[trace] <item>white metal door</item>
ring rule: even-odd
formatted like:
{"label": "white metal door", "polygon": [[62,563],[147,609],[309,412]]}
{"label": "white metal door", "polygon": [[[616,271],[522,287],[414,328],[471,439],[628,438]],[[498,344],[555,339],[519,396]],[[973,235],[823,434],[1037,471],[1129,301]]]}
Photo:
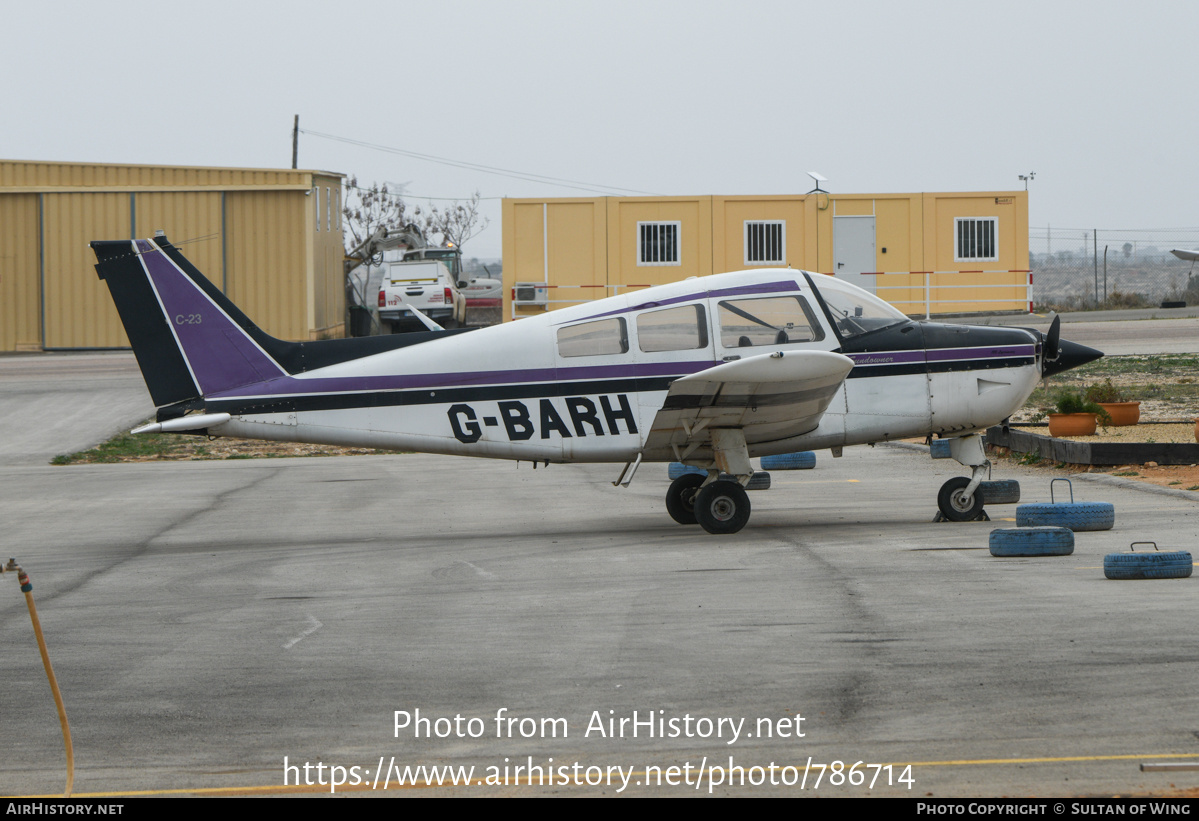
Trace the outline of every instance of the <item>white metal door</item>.
{"label": "white metal door", "polygon": [[834,276],[843,279],[872,293],[876,292],[875,276],[863,276],[862,272],[872,272],[876,270],[875,236],[875,216],[835,216],[833,221],[834,259]]}

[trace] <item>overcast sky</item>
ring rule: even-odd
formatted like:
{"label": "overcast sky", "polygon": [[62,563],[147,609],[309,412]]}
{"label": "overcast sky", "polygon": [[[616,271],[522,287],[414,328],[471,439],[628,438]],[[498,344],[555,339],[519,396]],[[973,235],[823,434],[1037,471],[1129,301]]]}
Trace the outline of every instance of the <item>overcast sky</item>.
{"label": "overcast sky", "polygon": [[[3,113],[0,157],[7,159],[288,168],[293,114],[306,130],[516,173],[503,177],[302,133],[299,165],[405,185],[409,199],[484,197],[491,227],[465,247],[469,256],[500,256],[500,197],[643,194],[803,194],[813,186],[805,171],[820,171],[838,193],[1020,190],[1018,175],[1037,172],[1029,188],[1032,227],[1171,228],[1199,226],[1195,31],[1199,30],[1199,2],[885,2],[578,2],[382,2],[290,0],[286,2],[110,3],[0,0],[7,32],[0,56]],[[521,178],[534,175],[578,182],[576,188]]]}

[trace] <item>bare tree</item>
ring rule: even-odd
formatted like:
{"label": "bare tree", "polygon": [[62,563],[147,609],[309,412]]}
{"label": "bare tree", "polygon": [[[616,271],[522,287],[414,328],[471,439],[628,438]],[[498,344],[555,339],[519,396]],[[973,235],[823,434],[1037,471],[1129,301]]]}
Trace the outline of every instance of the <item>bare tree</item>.
{"label": "bare tree", "polygon": [[347,252],[356,248],[380,227],[396,228],[412,223],[424,229],[431,216],[422,214],[420,207],[416,206],[410,210],[407,204],[399,194],[389,191],[387,184],[374,183],[368,188],[359,186],[356,177],[351,177],[347,184],[343,210],[344,244]]}
{"label": "bare tree", "polygon": [[445,246],[451,245],[460,248],[472,237],[477,235],[489,225],[489,219],[479,216],[480,193],[476,191],[468,201],[462,202],[456,200],[444,208],[433,207],[431,213],[427,215],[426,228],[427,233],[440,235],[440,245]]}

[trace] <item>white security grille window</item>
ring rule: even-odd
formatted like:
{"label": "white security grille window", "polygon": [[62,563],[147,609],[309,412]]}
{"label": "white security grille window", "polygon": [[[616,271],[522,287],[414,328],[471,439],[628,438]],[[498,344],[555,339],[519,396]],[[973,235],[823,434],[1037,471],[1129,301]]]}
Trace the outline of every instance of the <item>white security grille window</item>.
{"label": "white security grille window", "polygon": [[786,259],[785,236],[785,221],[750,221],[744,221],[744,260],[746,265],[765,264],[785,264]]}
{"label": "white security grille window", "polygon": [[985,261],[997,259],[997,218],[955,218],[956,241],[955,246],[955,261]]}
{"label": "white security grille window", "polygon": [[679,240],[681,223],[677,221],[670,222],[638,222],[638,265],[680,265]]}

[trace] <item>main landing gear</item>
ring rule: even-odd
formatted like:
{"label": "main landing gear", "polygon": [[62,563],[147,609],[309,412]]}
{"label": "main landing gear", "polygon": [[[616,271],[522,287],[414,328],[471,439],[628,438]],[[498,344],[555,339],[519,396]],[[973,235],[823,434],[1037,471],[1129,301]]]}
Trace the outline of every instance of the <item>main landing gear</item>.
{"label": "main landing gear", "polygon": [[667,509],[672,518],[680,524],[698,524],[711,534],[730,534],[740,531],[749,520],[751,509],[749,498],[743,486],[738,481],[718,480],[705,484],[709,478],[698,474],[685,474],[672,482],[666,496]]}
{"label": "main landing gear", "polygon": [[982,520],[990,520],[984,510],[984,495],[979,486],[990,469],[990,463],[985,456],[982,437],[976,433],[950,440],[950,455],[960,463],[972,467],[972,477],[953,477],[943,484],[938,494],[938,513],[934,521],[953,521],[958,522]]}
{"label": "main landing gear", "polygon": [[[745,487],[753,473],[743,432],[738,429],[716,429],[711,432],[716,465],[708,469],[708,475],[684,474],[672,482],[666,496],[667,509],[672,518],[680,524],[698,524],[710,534],[730,534],[740,531],[749,520],[751,508]],[[719,478],[722,472],[733,475],[737,481]]]}

